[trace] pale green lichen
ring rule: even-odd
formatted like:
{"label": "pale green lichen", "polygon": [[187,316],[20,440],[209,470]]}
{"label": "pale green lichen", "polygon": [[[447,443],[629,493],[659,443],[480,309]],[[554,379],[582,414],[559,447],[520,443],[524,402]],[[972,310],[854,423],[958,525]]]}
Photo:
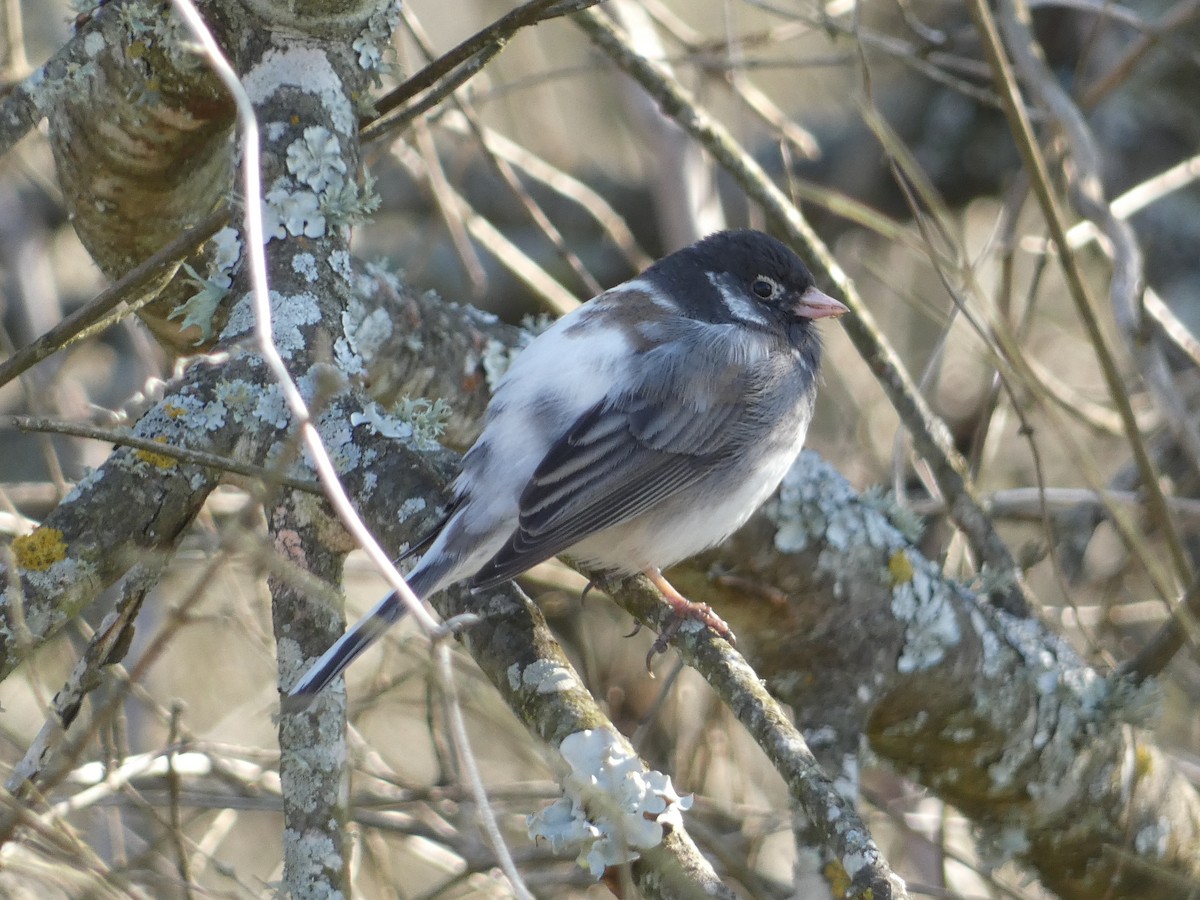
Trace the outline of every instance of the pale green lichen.
{"label": "pale green lichen", "polygon": [[1014,671],[1021,673],[1023,691],[1014,686],[988,692],[986,700],[981,699],[973,712],[1007,733],[1006,747],[998,760],[991,755],[981,760],[997,792],[1004,792],[1019,784],[1037,804],[1039,815],[1050,815],[1076,801],[1086,773],[1079,768],[1083,759],[1077,749],[1116,716],[1144,726],[1157,711],[1158,688],[1150,682],[1135,685],[1122,678],[1106,678],[1079,660],[1071,647],[1034,620],[1016,618],[990,610],[987,621],[973,624],[976,629],[991,625],[1001,636],[994,666],[997,678]]}
{"label": "pale green lichen", "polygon": [[89,491],[99,482],[103,479],[106,470],[90,468],[85,468],[83,475],[73,486],[62,501],[62,505],[69,505],[79,501],[82,496]]}
{"label": "pale green lichen", "polygon": [[545,313],[536,313],[538,314],[526,315],[521,318],[521,328],[532,337],[539,335],[552,327],[556,320],[553,316]]}
{"label": "pale green lichen", "polygon": [[[86,35],[83,42],[83,47],[86,54],[90,57],[97,57],[107,46],[103,35],[96,31],[92,31]],[[88,0],[89,5],[93,0]]]}
{"label": "pale green lichen", "polygon": [[355,133],[357,126],[356,112],[344,92],[344,82],[333,69],[327,53],[318,46],[292,42],[281,48],[268,50],[261,58],[243,77],[243,86],[256,105],[263,105],[279,91],[293,88],[316,98],[328,114],[330,122],[338,133],[349,136]]}
{"label": "pale green lichen", "polygon": [[[270,290],[271,331],[276,349],[286,360],[305,346],[305,328],[321,321],[321,308],[318,298],[310,292],[284,293]],[[221,334],[221,341],[229,342],[252,329],[254,322],[254,311],[249,302],[249,297],[244,297],[235,305]]]}
{"label": "pale green lichen", "polygon": [[350,179],[342,179],[331,184],[320,196],[320,208],[323,215],[333,224],[346,226],[370,222],[372,214],[378,210],[382,204],[382,199],[375,189],[376,181],[369,171],[364,170],[362,186]]}
{"label": "pale green lichen", "polygon": [[[22,575],[37,595],[60,597],[71,595],[78,596],[80,590],[85,590],[96,574],[96,566],[92,563],[69,556],[56,561],[44,560],[50,564],[44,569],[22,569]],[[48,634],[66,621],[67,617],[59,606],[38,604],[26,609],[26,626],[31,634]],[[52,546],[46,551],[54,553]],[[94,583],[92,588],[99,589]]]}
{"label": "pale green lichen", "polygon": [[401,16],[402,0],[390,0],[370,16],[364,28],[352,42],[351,47],[358,55],[358,62],[360,67],[371,74],[373,83],[380,84],[380,76],[391,71],[393,66],[389,57],[395,53],[391,38]]}
{"label": "pale green lichen", "polygon": [[1139,829],[1134,837],[1134,848],[1141,857],[1153,857],[1161,859],[1166,856],[1169,849],[1172,832],[1172,826],[1170,818],[1166,816],[1161,817]]}
{"label": "pale green lichen", "polygon": [[[329,264],[332,271],[337,275],[348,285],[354,285],[360,289],[360,296],[369,297],[374,295],[378,287],[373,278],[365,277],[356,284],[353,275],[353,265],[351,253],[344,250],[335,250],[329,256]],[[372,267],[368,265],[368,272]],[[364,284],[368,286],[364,289]]]}
{"label": "pale green lichen", "polygon": [[268,241],[275,239],[283,239],[291,235],[318,239],[326,234],[326,223],[319,196],[311,190],[292,190],[284,185],[276,185],[266,193],[263,200],[263,228]]}
{"label": "pale green lichen", "polygon": [[423,498],[417,497],[407,498],[397,509],[396,514],[397,521],[404,522],[424,511],[427,507],[427,503]]}
{"label": "pale green lichen", "polygon": [[297,179],[319,193],[331,186],[345,181],[347,166],[343,153],[336,136],[323,126],[310,126],[305,128],[301,136],[289,144],[286,150],[286,167]]}
{"label": "pale green lichen", "polygon": [[319,276],[317,261],[314,255],[306,252],[302,252],[295,255],[292,259],[291,269],[298,274],[310,284],[316,281]]}
{"label": "pale green lichen", "polygon": [[282,429],[287,427],[291,420],[291,415],[281,391],[277,384],[268,384],[258,389],[257,396],[253,411],[254,418],[275,429]]}
{"label": "pale green lichen", "polygon": [[914,567],[911,581],[893,586],[891,610],[898,620],[906,623],[905,643],[897,663],[897,669],[902,673],[911,673],[929,668],[943,661],[947,649],[958,644],[961,638],[957,616],[950,600],[950,594],[939,574],[930,572],[924,567]]}
{"label": "pale green lichen", "polygon": [[259,391],[257,387],[242,379],[235,379],[228,381],[224,381],[217,384],[214,390],[215,399],[214,403],[219,404],[236,423],[244,423],[253,413],[258,401]]}
{"label": "pale green lichen", "polygon": [[174,307],[168,315],[169,320],[182,319],[180,327],[184,330],[193,327],[199,328],[200,336],[193,344],[198,345],[211,339],[213,320],[216,311],[229,293],[229,286],[216,280],[203,278],[189,263],[183,263],[182,267],[189,276],[189,282],[197,288],[196,292],[188,299]]}
{"label": "pale green lichen", "polygon": [[489,338],[485,346],[480,360],[489,389],[494,392],[501,379],[525,346],[513,347],[493,338]]}
{"label": "pale green lichen", "polygon": [[337,363],[346,374],[351,376],[365,373],[365,366],[375,359],[380,350],[392,336],[394,329],[392,320],[386,309],[379,307],[368,313],[366,305],[356,296],[350,299],[342,316],[343,334],[335,340],[334,352]]}
{"label": "pale green lichen", "polygon": [[581,686],[570,668],[554,661],[546,659],[538,659],[525,668],[522,674],[522,685],[534,689],[536,693],[545,694],[568,691]]}
{"label": "pale green lichen", "polygon": [[[374,472],[366,472],[363,477],[361,492],[361,499],[365,501],[371,498],[378,484],[378,475]],[[365,458],[366,454],[364,454],[363,464],[368,464],[372,461]]]}
{"label": "pale green lichen", "polygon": [[894,494],[876,485],[862,492],[861,499],[864,504],[879,511],[910,543],[916,543],[923,536],[925,529],[924,519],[911,508],[897,501]]}
{"label": "pale green lichen", "polygon": [[198,289],[192,297],[175,307],[169,315],[170,319],[182,318],[181,329],[194,326],[200,329],[201,336],[196,343],[202,343],[211,337],[214,314],[229,292],[241,258],[242,244],[237,229],[226,226],[215,233],[207,244],[211,266],[211,274],[207,277],[202,276],[186,262],[182,266]]}
{"label": "pale green lichen", "polygon": [[423,399],[402,398],[391,413],[385,411],[375,401],[365,405],[361,412],[352,413],[350,420],[353,426],[365,425],[381,436],[406,441],[417,450],[433,450],[439,446],[438,441],[449,415],[449,406],[440,400],[430,401]]}

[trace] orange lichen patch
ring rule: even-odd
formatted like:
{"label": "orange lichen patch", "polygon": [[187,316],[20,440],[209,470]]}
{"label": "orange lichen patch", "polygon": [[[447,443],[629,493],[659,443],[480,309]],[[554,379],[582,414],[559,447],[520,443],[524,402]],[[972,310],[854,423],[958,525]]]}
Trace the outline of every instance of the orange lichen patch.
{"label": "orange lichen patch", "polygon": [[834,861],[826,864],[823,871],[824,876],[833,896],[837,898],[843,898],[847,896],[852,886],[852,880],[846,870],[840,863]]}
{"label": "orange lichen patch", "polygon": [[1136,749],[1135,758],[1136,773],[1139,778],[1149,775],[1153,764],[1153,756],[1149,748],[1139,743]]}
{"label": "orange lichen patch", "polygon": [[17,563],[22,568],[33,571],[46,571],[55,563],[65,559],[67,552],[67,546],[63,539],[63,532],[57,529],[46,527],[39,527],[30,534],[16,537],[12,544],[12,550]]}
{"label": "orange lichen patch", "polygon": [[186,408],[173,404],[169,403],[164,405],[163,410],[166,415],[173,420],[184,416],[187,412]]}
{"label": "orange lichen patch", "polygon": [[[177,464],[177,460],[173,457],[147,450],[141,449],[134,450],[134,456],[140,460],[161,469],[173,468]],[[163,437],[159,437],[154,439],[156,443],[167,444],[167,439]]]}
{"label": "orange lichen patch", "polygon": [[897,550],[890,558],[888,562],[888,569],[893,585],[907,584],[912,581],[915,573],[912,563],[907,554],[904,550]]}

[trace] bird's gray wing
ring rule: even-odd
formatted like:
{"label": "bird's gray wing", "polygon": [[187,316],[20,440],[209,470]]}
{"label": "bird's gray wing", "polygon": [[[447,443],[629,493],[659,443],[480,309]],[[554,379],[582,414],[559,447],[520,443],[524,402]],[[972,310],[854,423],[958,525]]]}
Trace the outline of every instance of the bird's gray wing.
{"label": "bird's gray wing", "polygon": [[[561,552],[594,533],[637,516],[655,504],[697,482],[719,462],[739,453],[744,439],[743,421],[748,415],[746,398],[755,392],[754,376],[730,366],[724,373],[712,373],[702,389],[679,393],[668,381],[601,402],[582,415],[548,451],[519,498],[519,525],[505,546],[474,577],[472,585],[486,588],[510,579],[534,565]],[[679,401],[690,393],[694,402]]]}

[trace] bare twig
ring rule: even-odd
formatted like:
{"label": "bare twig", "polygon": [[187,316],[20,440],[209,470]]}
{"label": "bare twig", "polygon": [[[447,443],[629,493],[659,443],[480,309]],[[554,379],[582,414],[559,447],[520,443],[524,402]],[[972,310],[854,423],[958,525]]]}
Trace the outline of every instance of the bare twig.
{"label": "bare twig", "polygon": [[[480,125],[477,132],[487,152],[519,169],[527,176],[575,203],[590,215],[624,256],[631,268],[639,270],[647,267],[654,261],[640,246],[625,221],[604,196],[583,181],[552,165],[526,148],[493,129]],[[476,129],[465,120],[465,116],[450,114],[441,118],[440,125],[459,135]]]}
{"label": "bare twig", "polygon": [[[180,262],[196,250],[230,220],[230,210],[223,206],[173,238],[158,251],[124,275],[119,281],[107,288],[78,310],[68,316],[35,341],[17,351],[0,365],[0,387],[57,351],[110,325],[155,299],[157,287],[176,270]],[[110,315],[124,304],[124,308],[116,315]]]}
{"label": "bare twig", "polygon": [[39,777],[51,758],[52,753],[61,745],[76,717],[85,696],[100,683],[102,668],[120,661],[132,640],[132,627],[146,596],[158,581],[166,562],[165,556],[145,558],[133,567],[125,577],[115,609],[108,614],[89,640],[87,648],[64,685],[55,695],[47,720],[19,763],[13,769],[5,785],[11,794],[23,794]]}
{"label": "bare twig", "polygon": [[[482,125],[465,91],[449,95],[449,103],[461,113],[488,161],[526,211],[531,220],[551,243],[558,254],[571,268],[591,295],[600,294],[602,288],[574,251],[568,246],[561,233],[540,205],[524,188],[511,165],[504,159],[491,153],[484,138]],[[433,59],[433,54],[427,38],[414,16],[407,8],[402,11],[403,19],[408,26],[412,36],[427,59]],[[430,165],[431,171],[437,168],[431,160]]]}
{"label": "bare twig", "polygon": [[[989,512],[999,517],[1027,520],[1041,521],[1045,510],[1055,515],[1076,512],[1081,505],[1107,509],[1109,504],[1119,504],[1136,508],[1144,506],[1144,499],[1140,494],[1128,491],[1096,491],[1081,488],[1029,487],[1016,487],[996,491],[985,498]],[[1193,527],[1200,526],[1200,500],[1171,496],[1167,502],[1181,522]],[[941,510],[936,503],[925,506],[916,505],[914,509],[923,515],[937,514]]]}
{"label": "bare twig", "polygon": [[[1143,58],[1161,42],[1171,43],[1174,52],[1195,56],[1195,47],[1172,36],[1176,31],[1194,17],[1200,9],[1200,0],[1182,0],[1151,25],[1141,21],[1135,25],[1142,35],[1104,75],[1087,87],[1081,102],[1083,108],[1092,108],[1110,92],[1125,81]],[[1137,14],[1131,13],[1122,6],[1103,2],[1080,1],[1092,7],[1093,12],[1099,15]]]}
{"label": "bare twig", "polygon": [[7,419],[15,427],[28,432],[61,434],[102,441],[116,445],[127,446],[152,454],[254,479],[270,484],[278,483],[307,493],[322,494],[318,484],[284,475],[259,466],[217,454],[180,447],[140,437],[121,431],[27,416],[12,416]]}
{"label": "bare twig", "polygon": [[[468,230],[474,238],[495,256],[497,260],[530,288],[549,310],[557,315],[563,315],[579,305],[578,299],[517,246],[487,219],[476,212],[465,199],[448,183],[443,187],[447,193],[443,200],[459,207]],[[396,159],[418,178],[427,178],[426,165],[420,153],[403,143],[395,142],[391,150]]]}
{"label": "bare twig", "polygon": [[[715,165],[678,123],[655,108],[654,98],[634,84],[624,80],[619,86],[620,98],[632,128],[645,148],[647,165],[651,172],[649,187],[654,201],[654,212],[663,245],[670,251],[686,246],[705,235],[728,226],[717,188]],[[604,9],[626,36],[626,46],[643,58],[652,59],[667,78],[674,78],[670,64],[665,61],[666,53],[653,21],[641,4],[627,0],[615,0]]]}
{"label": "bare twig", "polygon": [[[404,126],[408,121],[431,108],[457,89],[482,68],[483,64],[502,49],[514,33],[527,26],[595,5],[600,0],[531,0],[470,37],[407,80],[376,103],[378,115],[374,121],[362,129],[363,142],[371,141]],[[386,115],[405,101],[436,85],[437,89],[428,96],[390,116]]]}
{"label": "bare twig", "polygon": [[[1053,240],[1059,250],[1059,259],[1070,293],[1095,352],[1111,398],[1119,414],[1148,497],[1149,508],[1165,535],[1177,573],[1185,580],[1190,580],[1190,567],[1167,506],[1114,355],[1097,319],[1095,302],[1068,242],[1064,219],[1055,196],[1049,172],[1025,112],[1014,74],[999,42],[998,27],[1004,31],[1014,61],[1068,139],[1072,164],[1068,171],[1072,199],[1081,214],[1093,221],[1112,243],[1114,268],[1109,294],[1119,329],[1130,337],[1136,355],[1145,339],[1139,308],[1142,283],[1142,256],[1131,226],[1114,216],[1101,191],[1099,154],[1081,113],[1058,83],[1038,51],[1028,25],[1028,11],[1019,0],[1004,0],[998,22],[986,4],[975,1],[971,7],[983,32],[985,51],[992,63],[1014,135]],[[1188,450],[1194,467],[1200,470],[1200,433],[1187,424],[1189,418],[1173,389],[1163,383],[1167,371],[1160,352],[1148,358],[1142,353],[1142,375],[1178,426],[1176,435]]]}
{"label": "bare twig", "polygon": [[[1132,337],[1142,373],[1174,426],[1173,430],[1194,467],[1200,470],[1200,437],[1172,386],[1162,353],[1147,347],[1138,307],[1142,278],[1140,250],[1129,226],[1114,216],[1101,191],[1099,161],[1088,127],[1039,54],[1028,26],[1028,10],[1016,0],[1003,0],[1000,21],[1014,60],[1068,139],[1073,167],[1069,181],[1074,204],[1104,233],[1112,245],[1114,268],[1110,292],[1113,310],[1122,331]],[[1111,349],[1097,319],[1094,302],[1071,249],[1045,161],[1028,120],[1014,74],[1001,43],[998,24],[986,2],[974,0],[970,6],[983,38],[984,51],[991,62],[1013,133],[1059,257],[1066,284],[1093,347],[1112,400],[1120,416],[1153,520],[1163,532],[1177,578],[1186,583],[1193,583],[1192,571]],[[1182,645],[1183,624],[1175,618],[1145,652],[1130,664],[1129,673],[1141,677],[1166,665],[1161,652]]]}

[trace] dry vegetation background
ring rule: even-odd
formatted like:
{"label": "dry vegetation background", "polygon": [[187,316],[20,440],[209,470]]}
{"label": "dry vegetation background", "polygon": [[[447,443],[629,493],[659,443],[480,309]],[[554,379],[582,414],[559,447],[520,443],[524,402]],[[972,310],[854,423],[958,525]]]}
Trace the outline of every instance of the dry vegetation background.
{"label": "dry vegetation background", "polygon": [[[968,459],[1004,537],[1025,568],[1040,616],[1102,672],[1135,658],[1167,616],[1182,587],[1167,563],[1159,526],[1138,503],[1128,439],[1054,257],[965,7],[957,3],[653,2],[642,4],[675,72],[807,210]],[[212,496],[144,607],[124,668],[95,693],[45,798],[26,815],[24,837],[0,849],[0,888],[9,896],[265,896],[282,877],[274,647],[267,589],[251,556],[207,571],[241,494],[228,486]],[[597,284],[616,284],[710,214],[667,210],[660,192],[678,170],[631,88],[567,21],[550,21],[520,33],[460,94]],[[697,798],[688,823],[696,840],[748,896],[789,897],[796,850],[787,796],[769,763],[697,675],[668,654],[650,680],[642,663],[650,636],[625,637],[630,619],[601,596],[579,604],[580,575],[550,563],[524,579],[595,695],[648,761]],[[352,878],[361,897],[507,897],[445,735],[446,699],[435,687],[422,639],[406,623],[351,670]],[[364,149],[383,205],[354,236],[359,255],[395,266],[416,289],[493,310],[511,322],[553,307],[519,275],[491,229],[577,299],[591,295],[447,104],[409,128]],[[1061,80],[1079,99],[1107,77],[1115,84],[1090,106],[1110,197],[1196,153],[1197,3],[1036,3],[1038,32]],[[0,171],[0,270],[3,349],[23,346],[107,284],[73,234],[44,137],[34,133],[8,154]],[[921,548],[954,577],[975,578],[971,555],[944,519],[892,406],[840,327],[828,327],[824,386],[809,443],[860,489],[883,484],[931,519]],[[924,789],[873,763],[866,753],[861,784],[869,825],[914,897],[1050,897],[1026,869],[979,858],[968,820]],[[457,687],[491,798],[522,872],[539,896],[607,896],[583,871],[524,838],[524,817],[559,796],[553,761],[504,707],[465,653],[455,652]],[[0,386],[0,411],[116,427],[134,417],[174,364],[133,317]],[[9,540],[43,516],[82,474],[110,452],[105,442],[24,432],[0,426],[0,529]],[[1168,448],[1169,416],[1148,392],[1106,300],[1111,265],[1094,242],[1078,251],[1105,334],[1188,548],[1196,541],[1196,460]],[[112,598],[105,597],[0,685],[0,768],[17,765],[44,723],[47,707]],[[1149,278],[1185,324],[1199,322],[1192,186],[1170,195],[1176,211],[1140,225]],[[398,73],[409,73],[510,9],[510,3],[413,0],[396,34]],[[6,81],[19,80],[68,40],[76,10],[61,2],[4,2],[9,30]],[[1196,648],[1188,645],[1164,671],[1157,741],[1187,772],[1198,772]],[[1106,486],[1119,488],[1143,546],[1130,548],[1109,521],[1095,523],[1077,502]],[[385,588],[357,552],[347,562],[346,615],[355,619]],[[709,169],[729,225],[769,226],[728,177]],[[1058,192],[1072,150],[1034,113]],[[1174,387],[1195,415],[1195,360],[1173,349]],[[603,234],[592,213],[602,208],[634,237],[624,250]],[[551,174],[588,202],[591,213],[544,182]],[[1160,35],[1151,24],[1171,14],[1182,24]],[[999,351],[1006,382],[994,380]]]}

